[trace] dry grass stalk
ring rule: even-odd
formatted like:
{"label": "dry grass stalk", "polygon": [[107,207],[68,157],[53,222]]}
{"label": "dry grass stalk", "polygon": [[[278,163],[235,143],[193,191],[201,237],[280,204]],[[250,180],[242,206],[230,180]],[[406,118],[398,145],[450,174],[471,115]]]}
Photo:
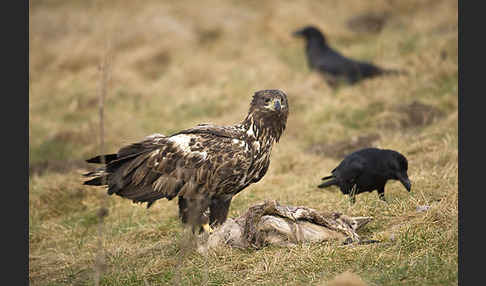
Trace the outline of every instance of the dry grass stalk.
{"label": "dry grass stalk", "polygon": [[[100,154],[105,154],[105,119],[104,114],[105,100],[108,90],[111,68],[111,55],[110,42],[107,40],[107,46],[103,55],[102,61],[99,67],[101,77],[99,90],[99,112],[100,124],[99,128],[100,132],[99,136],[100,140]],[[107,215],[108,217],[108,195],[104,194],[101,205],[97,213],[98,221],[97,253],[96,255],[94,269],[95,269],[94,280],[95,285],[98,286],[103,273],[106,269],[106,258],[105,251],[103,247],[104,225],[104,220]],[[105,165],[105,160],[104,156],[101,156],[101,163]],[[104,176],[102,184],[104,184],[106,179]]]}

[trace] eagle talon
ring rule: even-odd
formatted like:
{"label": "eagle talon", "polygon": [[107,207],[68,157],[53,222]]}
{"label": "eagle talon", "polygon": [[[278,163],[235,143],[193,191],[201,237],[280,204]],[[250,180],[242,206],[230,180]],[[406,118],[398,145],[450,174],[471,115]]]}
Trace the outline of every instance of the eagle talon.
{"label": "eagle talon", "polygon": [[203,226],[202,224],[202,229],[209,234],[212,234],[214,231],[209,224],[204,224]]}

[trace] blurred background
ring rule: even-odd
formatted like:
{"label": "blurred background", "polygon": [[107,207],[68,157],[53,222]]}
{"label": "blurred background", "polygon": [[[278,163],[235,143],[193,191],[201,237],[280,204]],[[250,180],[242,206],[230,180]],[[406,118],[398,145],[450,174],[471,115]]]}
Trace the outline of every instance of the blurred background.
{"label": "blurred background", "polygon": [[[106,251],[105,285],[173,284],[178,273],[184,273],[182,283],[195,284],[208,281],[216,285],[254,283],[321,283],[346,270],[357,273],[370,284],[391,285],[403,276],[403,283],[425,285],[428,280],[443,285],[457,283],[457,180],[458,12],[457,1],[448,0],[248,1],[145,1],[31,0],[29,14],[29,277],[32,285],[90,285],[96,253],[96,212],[105,196],[105,191],[84,187],[80,174],[91,168],[83,160],[100,152],[99,96],[102,88],[106,88],[104,107],[104,152],[116,152],[122,145],[135,142],[152,133],[169,134],[201,123],[232,124],[244,119],[252,95],[257,90],[278,88],[288,93],[290,111],[287,127],[279,143],[274,147],[269,171],[263,181],[246,189],[233,200],[229,217],[240,215],[253,203],[274,199],[281,203],[376,217],[365,231],[365,236],[386,240],[393,237],[402,243],[385,249],[372,249],[357,258],[355,253],[339,253],[332,264],[316,262],[309,264],[298,258],[304,253],[309,260],[336,255],[330,247],[324,246],[284,255],[285,250],[273,249],[251,254],[230,250],[211,258],[190,257],[188,265],[175,261],[178,249],[174,244],[181,230],[177,218],[177,204],[173,201],[159,201],[149,210],[117,197],[109,197],[104,247]],[[318,191],[316,185],[350,152],[369,146],[394,149],[408,156],[412,193],[406,193],[398,182],[388,184],[385,195],[390,203],[384,206],[377,198],[376,192],[359,195],[355,206],[351,207],[339,191]],[[302,40],[291,35],[293,31],[306,25],[315,25],[325,34],[330,45],[349,57],[372,62],[383,67],[408,70],[408,75],[375,78],[332,90],[318,73],[309,70]],[[425,214],[414,211],[420,205],[434,206]],[[369,267],[378,253],[386,253],[382,261]],[[295,271],[284,271],[284,262],[290,259]],[[103,82],[100,68],[105,61],[107,81]],[[378,274],[384,265],[391,267],[391,274]],[[362,262],[350,264],[346,257],[357,259]],[[399,252],[407,242],[411,247]]]}

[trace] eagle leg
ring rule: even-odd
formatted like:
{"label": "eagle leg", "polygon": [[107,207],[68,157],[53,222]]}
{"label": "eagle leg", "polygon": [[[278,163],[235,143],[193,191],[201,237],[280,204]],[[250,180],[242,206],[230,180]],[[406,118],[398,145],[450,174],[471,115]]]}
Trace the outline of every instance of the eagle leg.
{"label": "eagle leg", "polygon": [[193,233],[200,233],[204,231],[210,232],[211,228],[209,226],[209,217],[204,213],[208,210],[209,204],[207,199],[202,197],[192,198],[185,198],[180,196],[178,197],[179,211],[179,216],[183,224],[189,224],[192,228]]}
{"label": "eagle leg", "polygon": [[210,212],[209,215],[210,225],[221,225],[226,221],[228,214],[231,201],[232,198],[217,198],[213,197],[210,202],[209,208]]}
{"label": "eagle leg", "polygon": [[181,220],[183,224],[187,224],[189,220],[188,209],[188,204],[186,199],[185,199],[181,196],[179,196],[178,199],[179,213],[179,217]]}
{"label": "eagle leg", "polygon": [[213,230],[209,224],[207,223],[202,225],[202,230],[203,230],[209,234],[210,234],[214,231]]}

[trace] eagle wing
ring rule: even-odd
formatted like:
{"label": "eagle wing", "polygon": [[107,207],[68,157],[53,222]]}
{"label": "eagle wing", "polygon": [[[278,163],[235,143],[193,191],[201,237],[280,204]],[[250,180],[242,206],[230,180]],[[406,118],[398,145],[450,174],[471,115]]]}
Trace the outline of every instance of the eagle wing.
{"label": "eagle wing", "polygon": [[[109,194],[116,194],[137,202],[148,202],[148,208],[155,201],[161,198],[171,199],[178,195],[188,197],[198,194],[208,196],[234,194],[251,180],[248,176],[248,172],[252,164],[252,150],[245,141],[242,132],[236,127],[222,127],[206,124],[179,132],[168,137],[160,134],[155,134],[147,137],[143,140],[120,149],[116,155],[107,155],[107,164],[101,175],[96,171],[86,175],[97,175],[99,176],[85,183],[90,184],[100,183],[105,177]],[[99,156],[87,161],[92,162],[99,162]]]}
{"label": "eagle wing", "polygon": [[211,124],[205,124],[198,124],[195,128],[186,129],[172,135],[172,136],[176,136],[180,134],[211,134],[218,137],[222,137],[234,139],[244,139],[244,133],[242,130],[242,126],[238,125],[232,126],[219,126]]}

